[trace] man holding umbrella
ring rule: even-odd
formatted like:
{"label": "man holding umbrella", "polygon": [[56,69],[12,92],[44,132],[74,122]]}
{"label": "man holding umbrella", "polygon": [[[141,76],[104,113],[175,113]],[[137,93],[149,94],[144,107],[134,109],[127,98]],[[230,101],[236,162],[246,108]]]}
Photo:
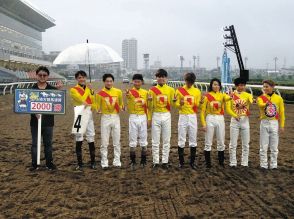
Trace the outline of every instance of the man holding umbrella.
{"label": "man holding umbrella", "polygon": [[[85,111],[86,110],[87,115],[87,120],[85,124],[81,124],[82,119],[83,115],[80,114],[75,116],[74,127],[81,128],[81,126],[85,126],[86,138],[89,145],[90,156],[91,162],[91,169],[96,169],[95,155],[95,151],[94,138],[95,134],[93,118],[91,109],[95,109],[95,103],[94,92],[92,89],[91,84],[86,84],[87,74],[83,71],[79,71],[75,73],[75,78],[78,84],[70,89],[70,95],[72,99],[73,104],[75,108],[75,114],[78,109],[78,107]],[[77,131],[75,134],[76,146],[76,153],[78,164],[75,170],[82,170],[83,165],[82,156],[82,152],[83,134],[85,133]]]}

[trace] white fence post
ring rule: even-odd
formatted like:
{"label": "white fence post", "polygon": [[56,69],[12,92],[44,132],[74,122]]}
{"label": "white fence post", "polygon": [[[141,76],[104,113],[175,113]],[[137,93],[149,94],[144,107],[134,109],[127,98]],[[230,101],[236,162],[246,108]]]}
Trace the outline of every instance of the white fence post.
{"label": "white fence post", "polygon": [[[200,87],[201,92],[208,92],[208,89],[209,83],[205,82],[195,82],[195,84],[198,88]],[[275,86],[275,91],[279,94],[277,95],[281,95],[280,92],[282,90],[289,90],[294,91],[294,87],[286,86]],[[182,86],[185,82],[183,81],[168,81],[167,84],[172,87],[175,88]],[[263,86],[261,85],[253,85],[247,84],[246,87],[253,96],[253,92],[252,88],[258,88],[262,89]],[[223,87],[226,88],[234,87],[234,84],[223,84]],[[204,91],[204,87],[205,87],[205,91]]]}

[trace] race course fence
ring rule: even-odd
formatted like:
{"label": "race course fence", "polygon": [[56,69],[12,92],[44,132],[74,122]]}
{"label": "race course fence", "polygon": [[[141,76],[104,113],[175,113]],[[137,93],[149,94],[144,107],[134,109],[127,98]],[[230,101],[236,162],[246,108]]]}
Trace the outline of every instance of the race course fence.
{"label": "race course fence", "polygon": [[[5,83],[0,83],[0,94],[4,95],[9,94],[13,94],[14,89],[26,89],[31,88],[35,83],[36,85],[36,81],[32,82],[23,82]],[[56,85],[58,81],[48,81],[48,83],[54,86],[56,86]],[[67,81],[63,81],[62,80],[63,84],[67,84]]]}
{"label": "race course fence", "polygon": [[[291,90],[294,94],[294,87],[288,86],[275,86],[275,91],[278,95],[282,96],[283,96],[283,92],[291,92]],[[203,92],[208,92],[209,90],[209,83],[207,82],[195,82],[195,86]],[[247,83],[246,88],[253,96],[254,94],[254,92],[253,91],[257,89],[261,91],[261,90],[263,86],[261,85],[252,85],[248,84]],[[183,81],[168,81],[167,84],[172,87],[175,88],[177,88],[182,86],[186,83]],[[233,85],[235,84],[226,83],[224,84],[222,84],[223,90],[223,91],[227,91],[235,86]],[[294,103],[294,100],[291,98],[288,99],[284,97],[286,103]],[[155,81],[152,83],[156,83]]]}

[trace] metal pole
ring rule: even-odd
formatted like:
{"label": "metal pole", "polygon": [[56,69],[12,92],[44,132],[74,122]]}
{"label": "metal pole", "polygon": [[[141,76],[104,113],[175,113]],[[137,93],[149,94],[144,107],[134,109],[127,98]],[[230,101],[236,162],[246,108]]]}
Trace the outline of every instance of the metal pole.
{"label": "metal pole", "polygon": [[40,160],[41,144],[41,132],[42,118],[42,114],[39,114],[38,123],[38,128],[37,143],[37,165],[40,165]]}
{"label": "metal pole", "polygon": [[276,65],[278,58],[276,57],[274,58],[275,66],[275,75],[276,73]]}
{"label": "metal pole", "polygon": [[181,62],[180,71],[181,76],[182,75],[183,69],[183,63],[184,59],[183,56],[180,56],[180,64]]}
{"label": "metal pole", "polygon": [[[89,50],[89,46],[88,49],[88,66],[89,74],[90,84],[91,82],[91,74],[90,63]],[[87,40],[87,45],[88,43],[88,38]]]}

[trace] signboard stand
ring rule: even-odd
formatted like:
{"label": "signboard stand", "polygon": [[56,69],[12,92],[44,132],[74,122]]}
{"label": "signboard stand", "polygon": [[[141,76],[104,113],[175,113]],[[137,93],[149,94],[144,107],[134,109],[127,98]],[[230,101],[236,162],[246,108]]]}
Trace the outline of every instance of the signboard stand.
{"label": "signboard stand", "polygon": [[40,160],[41,152],[41,147],[42,125],[42,115],[61,115],[65,114],[66,100],[66,90],[44,89],[45,90],[39,89],[15,89],[14,106],[14,112],[24,114],[35,114],[37,117],[37,122],[38,126],[37,133],[37,165],[41,164]]}
{"label": "signboard stand", "polygon": [[41,147],[41,132],[42,118],[42,114],[39,114],[38,123],[38,128],[37,143],[37,165],[40,165],[40,161]]}

